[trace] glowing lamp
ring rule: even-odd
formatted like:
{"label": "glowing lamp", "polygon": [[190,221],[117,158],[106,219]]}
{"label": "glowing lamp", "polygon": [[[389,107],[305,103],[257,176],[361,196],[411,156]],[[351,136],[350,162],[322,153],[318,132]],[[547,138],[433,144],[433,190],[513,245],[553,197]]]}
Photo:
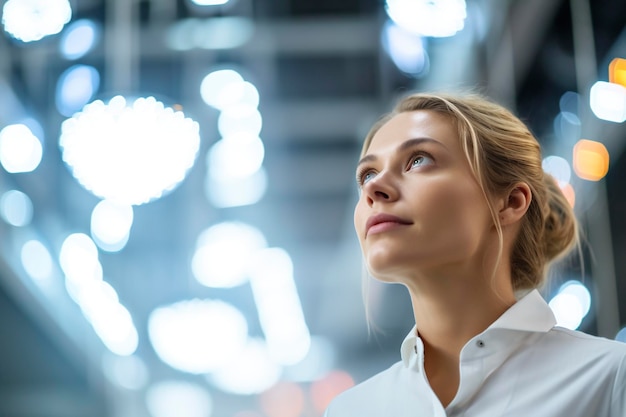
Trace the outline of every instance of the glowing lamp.
{"label": "glowing lamp", "polygon": [[601,143],[585,139],[581,139],[574,147],[573,156],[573,166],[576,173],[580,178],[591,181],[598,181],[604,177],[607,173],[609,168],[609,154],[605,146]]}
{"label": "glowing lamp", "polygon": [[620,58],[616,58],[611,61],[609,68],[609,82],[612,83],[619,84],[626,87],[626,59]]}
{"label": "glowing lamp", "polygon": [[618,123],[626,121],[626,87],[619,84],[609,82],[599,81],[590,88],[590,106],[594,114],[600,119]]}

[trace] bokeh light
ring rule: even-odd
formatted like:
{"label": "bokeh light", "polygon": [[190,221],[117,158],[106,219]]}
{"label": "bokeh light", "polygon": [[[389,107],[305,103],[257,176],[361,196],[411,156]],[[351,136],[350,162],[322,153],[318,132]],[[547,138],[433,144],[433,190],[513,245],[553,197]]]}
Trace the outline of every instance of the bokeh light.
{"label": "bokeh light", "polygon": [[432,37],[447,37],[452,36],[463,29],[466,16],[467,16],[465,0],[386,0],[386,11],[389,17],[399,26],[410,32],[423,36]]}
{"label": "bokeh light", "polygon": [[620,58],[614,58],[609,65],[609,82],[621,85],[626,87],[626,59]]}
{"label": "bokeh light", "polygon": [[65,58],[73,60],[80,58],[89,52],[95,45],[100,35],[100,28],[94,21],[87,19],[81,19],[73,22],[66,28],[62,35],[60,43],[60,49],[61,53]]}
{"label": "bokeh light", "polygon": [[28,225],[31,222],[33,214],[33,206],[29,197],[23,192],[16,190],[9,190],[2,194],[0,198],[0,216],[9,224],[13,226],[20,227]]}
{"label": "bokeh light", "polygon": [[59,142],[65,163],[71,168],[72,173],[82,186],[101,198],[110,200],[119,204],[134,205],[142,204],[160,197],[180,183],[194,163],[200,144],[199,125],[179,112],[165,106],[152,97],[138,99],[128,104],[124,97],[116,96],[106,104],[99,100],[89,103],[83,110],[64,122]]}
{"label": "bokeh light", "polygon": [[608,173],[609,167],[609,154],[607,149],[602,143],[585,139],[580,139],[573,148],[573,167],[575,172],[580,178],[591,181],[599,181]]}
{"label": "bokeh light", "polygon": [[100,82],[100,76],[97,70],[93,67],[85,65],[75,65],[64,71],[58,79],[55,98],[57,110],[63,115],[69,117],[78,111],[90,101],[99,88]]}
{"label": "bokeh light", "polygon": [[228,181],[234,179],[243,179],[251,176],[261,169],[265,153],[263,141],[257,136],[246,132],[242,132],[230,136],[217,142],[212,146],[207,155],[207,166],[209,170],[208,174],[212,180],[220,182]]}
{"label": "bokeh light", "polygon": [[425,47],[425,43],[420,35],[410,32],[402,28],[389,20],[385,25],[382,32],[382,44],[384,49],[398,69],[405,73],[415,77],[425,76],[429,68],[429,58]]}
{"label": "bokeh light", "polygon": [[[259,169],[250,176],[242,177],[233,177],[226,179],[218,173],[213,174],[209,167],[209,175],[207,175],[205,182],[205,193],[210,203],[217,208],[224,208],[242,206],[255,204],[261,200],[265,194],[268,185],[267,174],[264,168]],[[220,179],[212,178],[215,176]]]}
{"label": "bokeh light", "polygon": [[128,240],[131,226],[134,218],[132,206],[117,204],[108,200],[103,200],[94,207],[91,217],[91,234],[94,241],[101,249],[111,252],[119,251],[124,247]]}
{"label": "bokeh light", "polygon": [[293,365],[303,360],[309,351],[311,343],[311,336],[303,314],[302,307],[293,276],[293,264],[289,255],[285,250],[278,248],[268,248],[254,254],[249,266],[249,276],[255,303],[257,307],[260,323],[264,333],[272,359],[283,365]]}
{"label": "bokeh light", "polygon": [[243,284],[248,281],[248,262],[253,255],[267,245],[264,235],[257,229],[249,225],[239,222],[227,222],[214,225],[204,231],[199,235],[192,261],[192,270],[195,278],[202,284],[209,287],[228,288]]}
{"label": "bokeh light", "polygon": [[543,159],[542,163],[542,167],[544,171],[552,176],[558,183],[561,187],[570,182],[571,174],[571,169],[569,164],[566,159],[558,156],[550,155]]}
{"label": "bokeh light", "polygon": [[557,321],[557,325],[573,330],[578,328],[584,318],[589,312],[591,304],[591,297],[587,288],[580,282],[576,280],[571,280],[564,283],[559,289],[558,293],[550,300],[549,305],[553,312]]}
{"label": "bokeh light", "polygon": [[597,81],[591,88],[590,93],[590,105],[593,112],[598,118],[608,121],[619,123],[626,121],[626,87],[619,84],[601,81]]}
{"label": "bokeh light", "polygon": [[53,268],[53,261],[49,251],[39,240],[28,240],[21,248],[20,256],[23,267],[30,277],[39,285],[45,288],[52,276]]}
{"label": "bokeh light", "polygon": [[252,84],[245,82],[243,78],[237,71],[230,69],[223,69],[214,71],[205,76],[202,81],[200,87],[200,94],[205,103],[219,110],[221,110],[235,103],[240,103],[242,99],[249,96],[248,101],[256,99],[258,104],[258,93]]}
{"label": "bokeh light", "polygon": [[46,36],[57,34],[63,29],[64,25],[70,21],[72,14],[72,10],[68,0],[7,0],[3,8],[2,23],[6,32],[16,39],[26,42],[30,42],[39,40]]}
{"label": "bokeh light", "polygon": [[212,372],[239,355],[246,346],[248,328],[246,320],[242,313],[233,306],[225,302],[217,300],[199,300],[195,299],[157,308],[150,315],[148,323],[148,331],[150,340],[155,351],[161,360],[175,369],[194,374],[198,374]]}
{"label": "bokeh light", "polygon": [[13,124],[5,127],[0,131],[0,162],[6,171],[10,173],[17,173],[30,172],[36,169],[39,165],[41,161],[43,152],[42,143],[25,124]]}

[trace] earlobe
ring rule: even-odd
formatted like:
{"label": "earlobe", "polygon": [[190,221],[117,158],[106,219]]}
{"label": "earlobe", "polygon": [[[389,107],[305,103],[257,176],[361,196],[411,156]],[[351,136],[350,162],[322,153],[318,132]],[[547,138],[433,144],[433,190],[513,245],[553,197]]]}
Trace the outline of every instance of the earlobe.
{"label": "earlobe", "polygon": [[499,215],[500,221],[502,226],[513,224],[520,220],[524,216],[528,209],[532,200],[532,193],[529,187],[526,183],[521,182],[515,185],[503,200]]}

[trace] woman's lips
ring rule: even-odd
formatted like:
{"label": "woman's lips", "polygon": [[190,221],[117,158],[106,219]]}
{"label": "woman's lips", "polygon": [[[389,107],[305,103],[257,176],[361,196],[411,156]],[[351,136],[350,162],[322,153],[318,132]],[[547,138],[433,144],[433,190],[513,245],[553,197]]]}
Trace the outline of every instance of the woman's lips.
{"label": "woman's lips", "polygon": [[366,223],[366,236],[370,234],[379,233],[390,230],[395,228],[412,224],[412,222],[408,220],[392,215],[384,213],[380,213],[369,217]]}

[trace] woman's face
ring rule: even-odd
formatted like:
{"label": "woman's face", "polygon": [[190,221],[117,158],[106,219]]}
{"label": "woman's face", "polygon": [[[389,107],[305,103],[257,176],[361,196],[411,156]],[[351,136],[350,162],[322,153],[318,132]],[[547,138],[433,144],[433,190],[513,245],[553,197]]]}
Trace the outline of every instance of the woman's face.
{"label": "woman's face", "polygon": [[361,190],[359,200],[355,208],[354,223],[366,263],[371,274],[380,280],[406,283],[415,275],[452,272],[472,265],[484,255],[485,244],[494,236],[490,212],[481,190],[473,175],[460,143],[455,125],[450,118],[434,112],[422,110],[398,114],[381,127],[373,138],[369,147],[357,168],[357,181]]}

